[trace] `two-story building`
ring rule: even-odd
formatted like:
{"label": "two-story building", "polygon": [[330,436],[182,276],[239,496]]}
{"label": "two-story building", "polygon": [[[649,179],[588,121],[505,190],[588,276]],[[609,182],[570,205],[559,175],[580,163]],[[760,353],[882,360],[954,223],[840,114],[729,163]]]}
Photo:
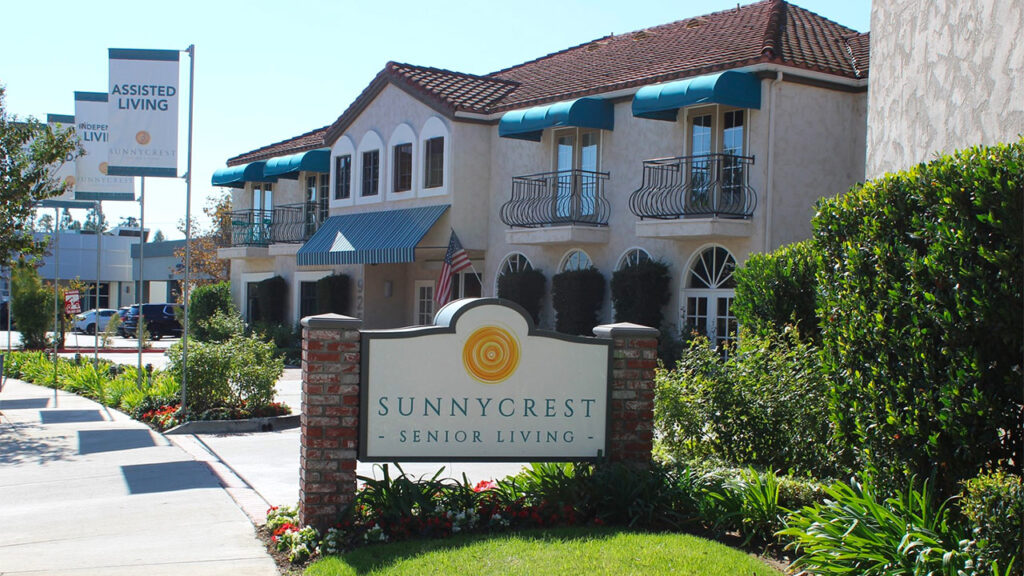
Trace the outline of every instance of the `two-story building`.
{"label": "two-story building", "polygon": [[[691,325],[721,340],[734,330],[732,269],[750,254],[808,237],[816,199],[842,192],[864,177],[869,37],[785,1],[769,0],[625,34],[608,36],[485,76],[390,62],[330,127],[232,158],[213,183],[239,186],[234,205],[254,215],[238,214],[236,246],[220,251],[232,260],[232,279],[237,300],[246,309],[247,287],[270,276],[281,275],[289,287],[289,318],[301,318],[315,279],[338,272],[352,278],[352,313],[373,328],[429,323],[434,313],[434,290],[451,231],[455,230],[475,266],[452,281],[452,298],[495,294],[500,275],[531,266],[549,278],[562,271],[593,266],[609,278],[617,268],[648,257],[669,264],[672,296],[665,313],[671,328]],[[326,200],[328,219],[315,218],[316,232],[301,244],[284,231],[292,220],[277,207]],[[553,325],[549,295],[540,323]],[[606,301],[602,320],[611,320],[611,304]],[[284,179],[297,174],[298,185]]]}

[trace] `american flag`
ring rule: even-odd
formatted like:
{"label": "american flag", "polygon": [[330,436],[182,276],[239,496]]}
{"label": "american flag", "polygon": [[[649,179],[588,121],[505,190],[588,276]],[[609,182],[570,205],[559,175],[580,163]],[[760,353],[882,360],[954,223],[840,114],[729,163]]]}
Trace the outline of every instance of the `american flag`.
{"label": "american flag", "polygon": [[435,292],[435,300],[438,306],[443,306],[450,301],[451,285],[451,279],[452,275],[468,268],[471,268],[472,264],[465,250],[461,244],[454,230],[452,230],[448,247],[443,263]]}

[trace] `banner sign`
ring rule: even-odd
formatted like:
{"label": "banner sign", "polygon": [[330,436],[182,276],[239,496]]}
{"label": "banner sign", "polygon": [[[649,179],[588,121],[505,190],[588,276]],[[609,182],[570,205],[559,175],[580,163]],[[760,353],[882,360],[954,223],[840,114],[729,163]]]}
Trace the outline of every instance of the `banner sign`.
{"label": "banner sign", "polygon": [[85,153],[76,158],[75,200],[98,200],[135,201],[134,180],[130,177],[109,175],[108,164],[109,132],[107,102],[108,98],[106,93],[75,91],[75,109],[76,131]]}
{"label": "banner sign", "polygon": [[110,131],[109,174],[121,176],[177,177],[179,51],[169,50],[109,49],[109,117]]}
{"label": "banner sign", "polygon": [[77,290],[68,290],[64,292],[64,303],[65,315],[71,315],[80,314],[82,311],[81,307],[80,292]]}
{"label": "banner sign", "polygon": [[[73,200],[75,187],[75,158],[74,153],[69,152],[63,163],[55,164],[51,174],[52,178],[57,182],[61,182],[65,184],[65,190],[63,194],[55,198],[59,200]],[[63,131],[69,129],[74,130],[75,126],[75,119],[73,115],[51,114],[47,114],[47,123],[50,128],[55,131],[59,130]]]}
{"label": "banner sign", "polygon": [[495,299],[462,299],[439,310],[433,327],[362,332],[359,460],[372,461],[504,461],[593,460],[607,455],[611,340],[579,337],[536,330],[528,313],[511,302]]}

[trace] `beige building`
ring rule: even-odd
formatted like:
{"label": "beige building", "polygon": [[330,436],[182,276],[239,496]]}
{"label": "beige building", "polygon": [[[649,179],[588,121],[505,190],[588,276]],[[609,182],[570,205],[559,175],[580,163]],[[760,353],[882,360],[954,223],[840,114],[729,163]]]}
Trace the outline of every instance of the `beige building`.
{"label": "beige building", "polygon": [[873,0],[871,18],[872,89],[869,100],[867,176],[871,178],[930,160],[936,152],[947,153],[975,145],[1017,141],[1024,133],[1024,91],[1020,88],[1024,70],[1024,3],[1020,0],[978,0],[970,2],[951,0]]}
{"label": "beige building", "polygon": [[[351,278],[351,313],[372,329],[428,323],[434,312],[434,291],[451,232],[455,230],[475,266],[454,280],[452,297],[495,295],[499,275],[528,266],[542,271],[549,281],[540,325],[553,326],[549,278],[563,270],[594,266],[606,277],[636,259],[652,258],[669,264],[672,297],[665,310],[667,329],[692,326],[722,339],[734,330],[732,269],[750,254],[809,237],[815,200],[842,192],[864,177],[867,105],[868,37],[789,3],[772,0],[625,34],[610,36],[484,76],[390,62],[333,125],[232,158],[214,177],[214,184],[235,186],[236,242],[220,253],[231,260],[233,290],[243,309],[251,309],[251,287],[263,279],[281,275],[288,287],[286,317],[296,321],[308,308],[316,279],[339,272]],[[607,295],[601,317],[613,319]]]}

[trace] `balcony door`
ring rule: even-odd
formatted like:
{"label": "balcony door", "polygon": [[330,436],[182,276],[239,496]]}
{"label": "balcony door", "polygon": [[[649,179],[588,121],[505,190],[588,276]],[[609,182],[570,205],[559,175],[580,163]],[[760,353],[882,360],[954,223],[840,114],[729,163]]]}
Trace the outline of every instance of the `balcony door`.
{"label": "balcony door", "polygon": [[555,181],[556,191],[553,196],[554,208],[553,213],[559,219],[567,219],[573,221],[594,219],[596,212],[597,178],[596,173],[599,167],[599,132],[594,130],[571,129],[555,132]]}
{"label": "balcony door", "polygon": [[248,234],[247,244],[260,245],[265,245],[271,241],[271,228],[273,216],[273,192],[271,183],[254,183],[252,190],[252,202],[253,214],[251,228]]}
{"label": "balcony door", "polygon": [[[684,202],[688,213],[699,214],[737,211],[742,205],[745,180],[745,164],[740,160],[745,150],[745,110],[729,110],[722,112],[715,107],[692,113],[689,117],[689,154],[691,158]],[[721,164],[715,161],[716,154],[721,156]],[[720,190],[721,194],[716,199],[715,190]]]}

